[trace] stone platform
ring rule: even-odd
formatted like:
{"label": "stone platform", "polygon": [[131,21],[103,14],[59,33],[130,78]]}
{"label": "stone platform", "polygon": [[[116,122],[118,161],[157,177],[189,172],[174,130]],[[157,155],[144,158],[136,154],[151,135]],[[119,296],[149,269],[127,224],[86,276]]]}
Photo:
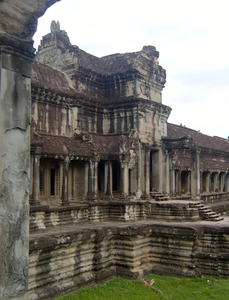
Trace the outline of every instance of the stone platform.
{"label": "stone platform", "polygon": [[[229,216],[216,222],[202,220],[195,202],[180,201],[169,201],[156,203],[152,201],[119,203],[121,202],[80,204],[67,207],[47,207],[42,211],[31,207],[31,215],[29,280],[29,291],[39,299],[53,299],[54,296],[74,292],[84,287],[102,283],[117,277],[134,278],[140,278],[152,273],[181,276],[211,276],[229,278]],[[156,208],[163,213],[159,220],[154,217]],[[183,210],[183,218],[177,218],[176,214],[182,214]],[[113,216],[113,221],[109,217]]]}
{"label": "stone platform", "polygon": [[111,201],[85,202],[71,205],[69,206],[30,206],[30,233],[35,231],[58,226],[78,224],[83,223],[111,221],[130,221],[148,219],[155,219],[179,221],[195,221],[201,218],[198,208],[194,205],[199,203],[195,201],[176,200],[158,202],[154,200],[144,201],[123,201],[113,200]]}

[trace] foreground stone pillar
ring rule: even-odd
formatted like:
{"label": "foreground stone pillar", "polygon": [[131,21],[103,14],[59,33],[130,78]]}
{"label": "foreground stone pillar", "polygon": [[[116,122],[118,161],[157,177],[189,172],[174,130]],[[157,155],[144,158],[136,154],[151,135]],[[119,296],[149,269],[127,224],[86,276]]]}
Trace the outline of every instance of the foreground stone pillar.
{"label": "foreground stone pillar", "polygon": [[30,138],[30,113],[31,67],[34,51],[32,37],[36,30],[37,20],[45,11],[50,6],[59,0],[51,0],[15,1],[1,0],[0,3],[0,204],[0,285],[0,298],[9,296],[21,291],[27,290],[28,282],[28,249],[29,227],[29,174]]}
{"label": "foreground stone pillar", "polygon": [[33,55],[20,52],[13,48],[2,44],[0,39],[0,143],[0,232],[0,298],[27,289],[28,273],[28,258],[29,216],[29,179],[30,142],[30,110],[31,66]]}

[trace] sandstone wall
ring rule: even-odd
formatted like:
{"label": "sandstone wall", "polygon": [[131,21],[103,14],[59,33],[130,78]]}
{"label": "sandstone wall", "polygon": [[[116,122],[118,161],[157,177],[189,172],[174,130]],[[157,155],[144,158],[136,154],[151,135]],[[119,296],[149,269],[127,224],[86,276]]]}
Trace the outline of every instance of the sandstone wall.
{"label": "sandstone wall", "polygon": [[32,234],[30,240],[30,266],[29,289],[39,295],[39,300],[57,294],[76,291],[83,287],[104,282],[118,276],[128,278],[139,278],[152,273],[181,276],[215,276],[225,278],[229,277],[228,261],[228,245],[229,233],[227,228],[208,225],[203,226],[197,224],[190,226],[174,224],[166,225],[153,222],[142,221],[143,223],[138,222],[125,224],[118,223],[114,226],[110,224],[90,225],[86,228],[78,227],[61,234],[50,233],[49,236],[37,236]]}
{"label": "sandstone wall", "polygon": [[30,117],[31,65],[33,57],[33,44],[32,37],[36,29],[37,22],[37,18],[43,14],[48,7],[58,0],[26,1],[6,1],[2,0],[0,3],[0,204],[0,266],[1,270],[0,277],[0,297],[8,297],[16,292],[26,290],[28,281],[28,241],[29,207],[28,199],[29,189],[29,179]]}

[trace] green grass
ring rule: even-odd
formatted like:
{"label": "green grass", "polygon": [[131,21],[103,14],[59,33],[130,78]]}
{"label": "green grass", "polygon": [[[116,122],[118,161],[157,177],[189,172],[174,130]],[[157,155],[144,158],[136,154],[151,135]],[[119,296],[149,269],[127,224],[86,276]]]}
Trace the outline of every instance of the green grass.
{"label": "green grass", "polygon": [[56,300],[149,300],[153,300],[155,299],[160,300],[169,299],[178,300],[182,299],[189,300],[212,300],[210,299],[224,300],[229,299],[229,280],[209,278],[176,278],[172,277],[151,275],[147,278],[154,278],[155,280],[153,286],[163,292],[163,296],[152,288],[143,286],[139,280],[132,280],[132,281],[120,278],[117,278],[111,281],[106,284],[83,289],[78,292],[74,295],[56,298]]}

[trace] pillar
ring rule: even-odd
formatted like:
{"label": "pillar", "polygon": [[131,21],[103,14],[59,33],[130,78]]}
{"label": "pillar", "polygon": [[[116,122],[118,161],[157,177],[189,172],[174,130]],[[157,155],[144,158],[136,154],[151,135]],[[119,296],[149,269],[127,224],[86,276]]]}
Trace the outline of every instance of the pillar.
{"label": "pillar", "polygon": [[85,185],[85,198],[89,197],[88,196],[89,190],[89,162],[85,162],[85,173],[84,177]]}
{"label": "pillar", "polygon": [[220,174],[218,171],[216,174],[215,172],[214,181],[214,190],[215,192],[219,192],[219,180]]}
{"label": "pillar", "polygon": [[37,147],[33,149],[33,157],[32,155],[33,161],[33,178],[31,179],[33,184],[32,185],[33,187],[32,198],[30,201],[30,205],[40,205],[39,198],[39,191],[40,173],[40,161],[41,151],[40,147]]}
{"label": "pillar", "polygon": [[162,149],[159,149],[158,154],[158,168],[159,184],[159,192],[163,192],[163,174],[162,170],[163,166],[162,161]]}
{"label": "pillar", "polygon": [[121,174],[120,179],[121,193],[120,198],[122,199],[126,199],[129,195],[129,190],[128,192],[129,186],[129,177],[128,168],[127,159],[124,155],[120,160],[120,165],[121,169],[120,176]]}
{"label": "pillar", "polygon": [[168,196],[170,193],[170,177],[169,175],[170,171],[169,173],[170,168],[170,164],[169,153],[167,149],[165,152],[165,191]]}
{"label": "pillar", "polygon": [[25,52],[21,47],[24,47],[23,42],[20,46],[19,41],[12,40],[12,45],[7,45],[8,40],[0,35],[0,204],[0,227],[1,231],[0,238],[0,298],[22,291],[27,289],[28,284],[29,222],[29,194],[30,172],[30,103],[31,81],[31,65],[33,56],[29,50]]}
{"label": "pillar", "polygon": [[98,199],[98,161],[94,161],[94,169],[93,184],[93,195],[94,199]]}
{"label": "pillar", "polygon": [[175,171],[173,165],[171,165],[170,176],[170,196],[174,197],[175,195]]}
{"label": "pillar", "polygon": [[98,162],[94,157],[93,159],[89,161],[89,173],[88,180],[89,182],[88,187],[89,185],[88,192],[88,199],[90,200],[94,200],[98,199]]}
{"label": "pillar", "polygon": [[210,189],[210,175],[209,171],[206,175],[206,192],[209,193]]}
{"label": "pillar", "polygon": [[200,152],[198,149],[194,149],[192,150],[191,151],[191,193],[192,199],[199,199],[200,197],[200,160],[199,155],[200,157]]}
{"label": "pillar", "polygon": [[0,298],[4,297],[8,297],[21,291],[26,291],[28,286],[28,266],[29,214],[29,192],[30,174],[29,170],[30,144],[30,116],[31,66],[34,55],[32,36],[36,30],[37,20],[45,11],[46,9],[58,0],[30,1],[16,1],[0,0],[0,7],[1,12],[0,25],[0,200],[1,204],[0,209],[0,227],[1,231],[0,238]]}
{"label": "pillar", "polygon": [[147,147],[145,147],[144,154],[144,172],[143,185],[143,189],[144,187],[143,193],[141,197],[143,199],[147,199],[149,198],[150,186],[150,149]]}
{"label": "pillar", "polygon": [[224,192],[225,190],[225,173],[223,172],[221,172],[219,178],[220,182],[219,183],[219,190],[220,192]]}
{"label": "pillar", "polygon": [[176,195],[180,195],[181,193],[181,172],[180,170],[176,170],[175,173],[175,189]]}
{"label": "pillar", "polygon": [[69,205],[68,196],[68,172],[69,162],[69,158],[67,157],[62,164],[63,171],[62,176],[62,192],[61,196],[62,202],[62,206],[67,206]]}
{"label": "pillar", "polygon": [[226,192],[228,192],[229,188],[229,173],[227,173],[226,176]]}
{"label": "pillar", "polygon": [[106,161],[104,164],[104,194],[106,199],[109,198],[113,198],[112,192],[113,188],[112,183],[112,163],[110,161]]}
{"label": "pillar", "polygon": [[191,190],[191,172],[188,172],[187,177],[187,194],[189,194],[190,196]]}
{"label": "pillar", "polygon": [[137,170],[137,187],[136,192],[137,198],[140,198],[142,194],[141,183],[141,165],[142,161],[141,154],[141,143],[139,143],[138,154]]}

